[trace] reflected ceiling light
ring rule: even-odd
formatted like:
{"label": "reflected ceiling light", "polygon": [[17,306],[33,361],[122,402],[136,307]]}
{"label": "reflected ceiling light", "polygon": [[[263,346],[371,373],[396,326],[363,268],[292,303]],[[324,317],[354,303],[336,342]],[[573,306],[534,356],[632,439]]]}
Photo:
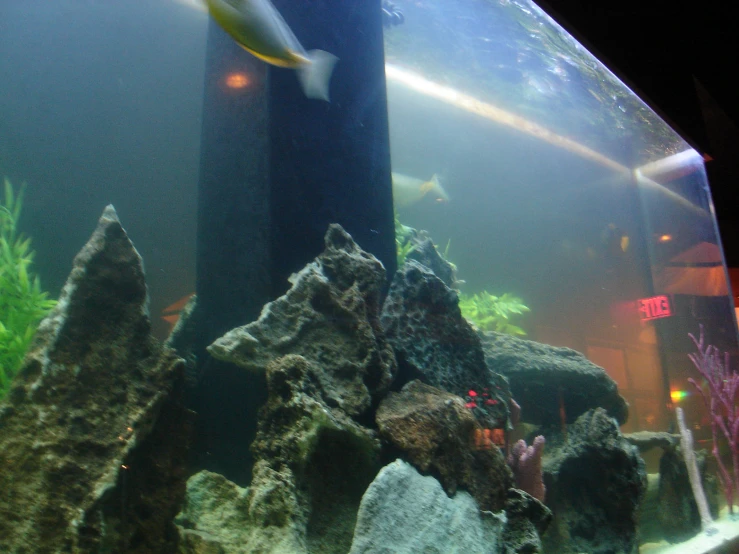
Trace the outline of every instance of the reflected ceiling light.
{"label": "reflected ceiling light", "polygon": [[660,159],[641,166],[637,169],[643,176],[657,180],[662,183],[668,182],[690,174],[703,168],[703,158],[696,150],[689,149]]}
{"label": "reflected ceiling light", "polygon": [[658,237],[658,242],[663,243],[669,242],[673,239],[672,235],[668,234],[663,234]]}
{"label": "reflected ceiling light", "polygon": [[227,75],[225,79],[225,83],[228,88],[236,90],[245,88],[249,83],[248,77],[245,73],[241,72],[232,72]]}
{"label": "reflected ceiling light", "polygon": [[387,79],[401,84],[413,90],[489,120],[507,126],[574,153],[619,172],[628,173],[629,169],[621,164],[573,140],[558,134],[542,126],[494,105],[480,100],[450,87],[433,82],[417,74],[387,63],[385,69]]}
{"label": "reflected ceiling light", "polygon": [[694,172],[695,157],[702,160],[695,150],[691,149],[633,170],[586,146],[515,114],[491,104],[477,99],[458,90],[431,81],[420,75],[391,64],[385,64],[386,79],[400,84],[415,91],[489,120],[512,128],[600,164],[621,174],[630,174],[640,185],[658,190],[674,201],[696,212],[702,216],[709,213],[684,197],[649,177],[666,169],[686,165]]}

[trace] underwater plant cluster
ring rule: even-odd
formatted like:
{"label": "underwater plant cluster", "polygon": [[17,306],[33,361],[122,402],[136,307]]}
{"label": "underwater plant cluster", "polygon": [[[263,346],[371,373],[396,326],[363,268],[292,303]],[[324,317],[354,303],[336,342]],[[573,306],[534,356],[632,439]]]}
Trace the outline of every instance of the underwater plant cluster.
{"label": "underwater plant cluster", "polygon": [[4,179],[4,198],[0,206],[0,399],[6,394],[10,383],[20,367],[40,320],[56,305],[55,300],[48,298],[48,294],[42,291],[39,276],[34,273],[31,268],[35,253],[31,248],[31,239],[18,231],[18,222],[22,211],[25,186],[21,186],[16,194],[9,179]]}

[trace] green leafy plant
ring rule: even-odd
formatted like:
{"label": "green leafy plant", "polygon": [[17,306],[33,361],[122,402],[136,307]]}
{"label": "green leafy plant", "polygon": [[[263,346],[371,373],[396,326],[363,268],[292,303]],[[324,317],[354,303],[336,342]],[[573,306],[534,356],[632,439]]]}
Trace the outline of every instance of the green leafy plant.
{"label": "green leafy plant", "polygon": [[521,336],[526,335],[525,330],[511,322],[511,319],[530,311],[520,298],[508,293],[496,297],[484,290],[482,293],[472,295],[460,294],[459,305],[463,316],[480,330],[487,331],[492,331]]}
{"label": "green leafy plant", "polygon": [[412,243],[411,239],[414,233],[414,229],[401,223],[396,211],[394,215],[395,229],[396,255],[397,255],[397,267],[400,268],[405,262],[408,255],[413,251],[415,247]]}
{"label": "green leafy plant", "polygon": [[4,201],[0,206],[0,399],[6,394],[11,380],[19,369],[32,338],[40,321],[57,302],[48,298],[47,292],[42,292],[39,279],[30,269],[35,254],[31,247],[31,239],[17,232],[17,223],[21,213],[24,190],[23,185],[16,195],[9,180],[4,180]]}

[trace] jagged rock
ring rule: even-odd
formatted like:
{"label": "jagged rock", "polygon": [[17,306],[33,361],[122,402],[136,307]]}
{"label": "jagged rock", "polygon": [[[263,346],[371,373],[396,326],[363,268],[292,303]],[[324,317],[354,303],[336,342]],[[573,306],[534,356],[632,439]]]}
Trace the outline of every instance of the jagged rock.
{"label": "jagged rock", "polygon": [[391,393],[381,402],[376,415],[376,420],[382,436],[403,452],[412,463],[423,472],[431,471],[438,476],[446,491],[453,495],[460,486],[466,488],[477,501],[482,510],[501,511],[506,500],[508,489],[513,485],[513,476],[500,449],[491,444],[490,448],[480,450],[475,447],[474,440],[475,430],[482,430],[471,410],[465,407],[464,401],[459,397],[422,383],[416,380],[406,385],[400,393]]}
{"label": "jagged rock", "polygon": [[521,407],[521,418],[523,422],[537,424],[560,425],[560,394],[563,401],[567,423],[571,423],[588,410],[600,407],[604,409],[622,425],[628,419],[628,405],[618,392],[617,384],[603,368],[592,363],[580,353],[569,348],[555,347],[494,332],[486,332],[482,334],[486,362],[492,370],[508,378],[512,394]]}
{"label": "jagged rock", "polygon": [[665,449],[669,449],[674,447],[680,443],[681,435],[667,432],[643,431],[638,432],[623,434],[625,439],[638,448],[642,454],[652,449],[657,447]]}
{"label": "jagged rock", "polygon": [[370,407],[372,396],[387,389],[397,369],[391,347],[385,341],[379,321],[380,299],[385,281],[385,271],[379,260],[360,249],[339,225],[331,225],[325,237],[326,250],[291,279],[292,287],[284,296],[265,305],[257,321],[232,330],[208,347],[208,352],[215,358],[238,365],[252,371],[264,372],[269,362],[287,354],[298,354],[322,369],[315,375],[321,382],[328,404],[340,408],[350,415],[360,415]]}
{"label": "jagged rock", "polygon": [[439,254],[433,242],[426,232],[420,231],[414,229],[409,239],[413,247],[407,255],[407,260],[415,260],[428,268],[449,287],[455,289],[458,284],[456,277],[456,268]]}
{"label": "jagged rock", "polygon": [[183,361],[151,337],[144,272],[141,258],[124,231],[112,206],[106,208],[91,239],[75,258],[73,268],[55,308],[41,324],[11,390],[0,408],[0,552],[21,554],[112,552],[160,553],[173,550],[176,535],[172,520],[184,493],[189,414],[179,402],[184,388]]}
{"label": "jagged rock", "polygon": [[472,497],[464,491],[459,491],[451,499],[447,496],[441,486],[433,477],[420,475],[413,467],[401,460],[397,460],[382,469],[363,496],[358,515],[354,538],[349,554],[493,554],[499,552],[502,532],[506,519],[504,513],[481,512]]}
{"label": "jagged rock", "polygon": [[184,506],[175,519],[180,538],[179,545],[179,553],[186,554],[228,553],[247,553],[245,546],[249,538],[248,515],[248,489],[239,487],[219,474],[206,471],[201,471],[188,479]]}
{"label": "jagged rock", "polygon": [[[329,406],[316,366],[301,356],[287,355],[267,365],[268,402],[261,410],[257,435],[252,447],[256,461],[249,491],[240,490],[234,485],[224,486],[224,479],[210,475],[194,482],[186,508],[178,519],[182,540],[181,553],[188,554],[213,551],[223,554],[255,553],[270,554],[345,554],[350,546],[358,507],[363,494],[379,469],[379,441],[372,432],[357,424],[341,410]],[[230,505],[225,508],[228,517],[219,522],[220,507],[217,500],[197,501],[200,488],[215,489],[217,495],[225,486]],[[194,508],[199,501],[203,508]]]}
{"label": "jagged rock", "polygon": [[547,489],[547,506],[553,511],[554,519],[543,539],[546,551],[559,552],[564,554],[586,552],[593,554],[636,554],[638,549],[637,532],[637,509],[647,487],[647,480],[644,462],[638,453],[638,449],[623,438],[616,421],[602,407],[585,413],[567,428],[567,437],[549,437],[544,455],[544,476]]}
{"label": "jagged rock", "polygon": [[418,380],[464,398],[469,390],[489,394],[490,405],[481,406],[473,412],[484,428],[504,428],[508,427],[510,393],[505,379],[491,371],[486,366],[480,338],[470,325],[461,315],[456,292],[452,290],[428,268],[413,260],[408,260],[394,276],[388,296],[383,306],[381,322],[397,356],[402,381]]}
{"label": "jagged rock", "polygon": [[502,554],[534,554],[542,551],[542,544],[540,536],[544,533],[552,519],[552,512],[542,503],[524,491],[513,487],[508,492],[505,507],[507,519],[503,535],[503,545]]}

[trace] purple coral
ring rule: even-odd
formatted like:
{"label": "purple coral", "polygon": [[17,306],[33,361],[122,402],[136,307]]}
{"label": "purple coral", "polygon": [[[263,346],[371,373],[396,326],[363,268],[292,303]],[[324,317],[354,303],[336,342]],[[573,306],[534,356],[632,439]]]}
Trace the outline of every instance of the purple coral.
{"label": "purple coral", "polygon": [[507,461],[513,472],[515,479],[517,488],[521,489],[540,501],[544,502],[546,490],[543,480],[542,469],[542,455],[545,442],[545,438],[539,434],[534,440],[532,446],[527,446],[525,440],[521,439],[515,443],[509,456]]}
{"label": "purple coral", "polygon": [[[689,335],[699,352],[689,355],[692,362],[707,382],[707,391],[692,378],[687,380],[699,391],[710,414],[713,442],[712,452],[717,462],[720,478],[726,498],[729,511],[733,515],[734,494],[739,490],[739,407],[737,403],[739,392],[739,375],[729,369],[729,352],[724,353],[723,360],[717,347],[704,344],[703,326],[701,324],[699,341],[691,333]],[[720,455],[719,439],[722,435],[728,444],[732,459],[733,471],[733,479]]]}

